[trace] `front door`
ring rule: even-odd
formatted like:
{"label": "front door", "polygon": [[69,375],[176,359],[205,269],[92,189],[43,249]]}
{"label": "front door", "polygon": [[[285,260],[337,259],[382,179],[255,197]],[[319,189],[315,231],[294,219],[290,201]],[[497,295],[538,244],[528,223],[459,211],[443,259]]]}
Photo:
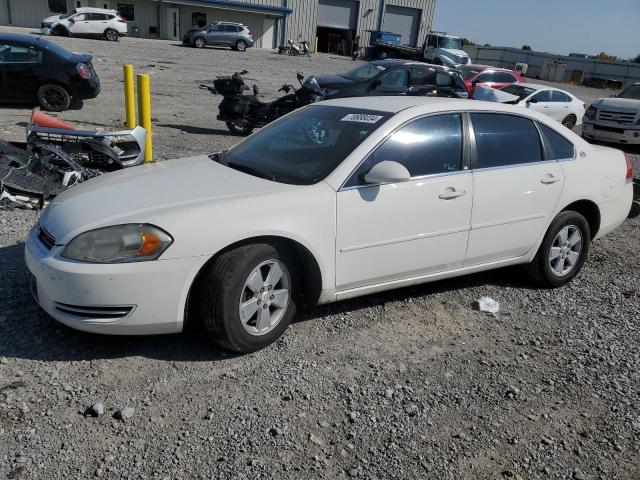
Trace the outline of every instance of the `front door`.
{"label": "front door", "polygon": [[207,43],[210,45],[222,45],[224,42],[225,33],[224,29],[224,25],[218,24],[211,27],[207,33]]}
{"label": "front door", "polygon": [[409,78],[408,69],[404,67],[400,67],[388,71],[374,81],[370,90],[370,95],[380,96],[399,95],[406,95],[408,91],[408,86]]}
{"label": "front door", "polygon": [[[372,152],[356,170],[337,195],[336,286],[339,291],[462,267],[469,233],[473,190],[472,173],[463,166],[463,147],[462,120],[460,114],[441,114],[418,119],[400,128]],[[374,165],[386,159],[405,165],[411,176],[410,181],[378,185],[366,185],[362,177]]]}
{"label": "front door", "polygon": [[86,35],[92,33],[92,23],[90,20],[90,13],[80,13],[73,16],[69,19],[69,30],[72,35]]}
{"label": "front door", "polygon": [[526,106],[531,109],[547,115],[552,116],[553,108],[554,106],[551,101],[551,91],[547,90],[541,90],[532,95],[525,103],[525,107]]}
{"label": "front door", "polygon": [[178,8],[167,8],[167,40],[180,40],[180,12]]}
{"label": "front door", "polygon": [[10,42],[2,42],[0,45],[0,97],[5,101],[9,101],[17,99],[23,100],[34,98],[39,81],[41,77],[42,59],[42,52],[33,46]]}
{"label": "front door", "polygon": [[486,113],[471,113],[471,119],[475,134],[477,157],[472,165],[474,184],[473,211],[466,266],[521,257],[533,248],[543,233],[562,191],[564,180],[563,169],[557,161],[545,159],[540,136],[535,124],[529,119],[514,115]]}

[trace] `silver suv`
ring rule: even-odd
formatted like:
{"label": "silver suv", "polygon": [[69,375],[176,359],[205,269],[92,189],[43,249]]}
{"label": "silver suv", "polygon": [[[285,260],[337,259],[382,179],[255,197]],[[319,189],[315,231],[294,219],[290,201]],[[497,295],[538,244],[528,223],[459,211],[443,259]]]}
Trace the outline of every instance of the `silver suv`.
{"label": "silver suv", "polygon": [[201,28],[189,30],[184,36],[183,41],[183,45],[193,46],[199,48],[203,48],[208,45],[213,46],[225,46],[240,51],[244,51],[248,48],[253,46],[254,42],[251,32],[248,27],[240,23],[226,22],[216,22],[212,24]]}

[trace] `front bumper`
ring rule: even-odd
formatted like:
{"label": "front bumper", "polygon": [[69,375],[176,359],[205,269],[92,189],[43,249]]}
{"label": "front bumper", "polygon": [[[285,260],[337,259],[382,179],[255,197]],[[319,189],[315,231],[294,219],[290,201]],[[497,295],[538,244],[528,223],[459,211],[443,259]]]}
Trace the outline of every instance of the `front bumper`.
{"label": "front bumper", "polygon": [[632,125],[616,126],[612,126],[601,124],[597,124],[587,119],[583,119],[582,134],[583,138],[606,142],[626,144],[640,144],[640,127],[630,128]]}
{"label": "front bumper", "polygon": [[30,232],[25,248],[25,260],[28,268],[33,276],[32,287],[36,300],[42,309],[56,320],[72,328],[95,333],[119,335],[138,335],[175,333],[182,330],[188,293],[194,278],[206,259],[202,257],[197,257],[122,264],[93,264],[69,260],[59,257],[64,247],[54,245],[50,250],[37,238],[36,227]]}
{"label": "front bumper", "polygon": [[50,35],[51,33],[51,28],[49,27],[41,27],[41,34],[44,35]]}

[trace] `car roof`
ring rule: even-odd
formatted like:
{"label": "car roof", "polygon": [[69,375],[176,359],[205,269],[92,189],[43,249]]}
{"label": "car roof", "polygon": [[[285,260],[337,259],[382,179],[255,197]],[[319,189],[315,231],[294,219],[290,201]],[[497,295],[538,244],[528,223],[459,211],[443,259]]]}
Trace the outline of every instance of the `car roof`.
{"label": "car roof", "polygon": [[38,36],[26,35],[27,34],[5,33],[0,33],[0,41],[16,42],[20,42],[27,43],[34,45],[39,44],[49,43],[48,41]]}
{"label": "car roof", "polygon": [[400,66],[408,66],[413,65],[426,67],[433,68],[437,70],[446,71],[450,71],[452,70],[448,67],[440,65],[429,64],[429,63],[412,60],[400,59],[387,59],[383,60],[376,60],[368,62],[370,64],[376,66],[381,66],[389,68]]}
{"label": "car roof", "polygon": [[512,69],[505,68],[492,66],[488,65],[472,64],[469,64],[465,65],[461,65],[460,68],[473,70],[477,70],[480,72],[487,70],[504,71],[513,73]]}
{"label": "car roof", "polygon": [[113,9],[105,9],[93,7],[79,7],[75,9],[75,13],[109,13],[113,14],[114,13],[118,13],[117,10]]}
{"label": "car roof", "polygon": [[542,84],[530,83],[519,83],[516,85],[537,90],[541,90],[544,89],[548,90],[559,91],[567,94],[572,96],[570,93],[564,90],[551,86]]}
{"label": "car roof", "polygon": [[342,107],[369,110],[375,110],[394,114],[410,108],[417,108],[422,113],[454,111],[478,111],[487,110],[521,114],[523,107],[492,102],[439,97],[411,97],[381,96],[372,101],[372,97],[354,97],[329,100],[316,103],[310,106],[318,105]]}
{"label": "car roof", "polygon": [[226,21],[215,21],[217,22],[213,22],[212,25],[219,24],[226,24],[240,26],[244,26],[242,23]]}

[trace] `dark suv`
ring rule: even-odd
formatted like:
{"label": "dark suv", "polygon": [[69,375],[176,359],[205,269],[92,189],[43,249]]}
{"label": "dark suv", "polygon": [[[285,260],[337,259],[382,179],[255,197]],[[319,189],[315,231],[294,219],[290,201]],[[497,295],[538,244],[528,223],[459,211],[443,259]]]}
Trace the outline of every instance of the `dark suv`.
{"label": "dark suv", "polygon": [[203,48],[207,46],[222,46],[229,47],[238,51],[244,51],[248,48],[253,46],[254,42],[251,32],[248,27],[240,23],[224,22],[216,22],[212,24],[201,28],[189,30],[183,37],[183,45],[194,46],[192,47]]}
{"label": "dark suv", "polygon": [[369,62],[341,75],[333,76],[310,76],[305,83],[305,87],[312,89],[325,99],[366,96],[384,96],[395,95],[428,96],[459,98],[468,98],[468,93],[461,75],[456,71],[447,67],[428,64],[420,62],[396,59],[389,59]]}

